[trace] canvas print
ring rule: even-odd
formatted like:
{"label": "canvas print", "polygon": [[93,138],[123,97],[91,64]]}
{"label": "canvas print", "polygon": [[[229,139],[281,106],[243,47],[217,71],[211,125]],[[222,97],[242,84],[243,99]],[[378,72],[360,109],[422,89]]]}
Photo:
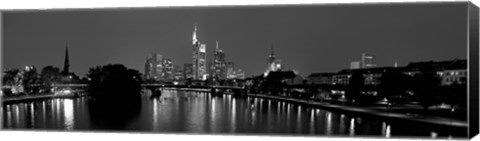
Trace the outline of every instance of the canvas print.
{"label": "canvas print", "polygon": [[469,2],[453,2],[433,3],[279,5],[124,8],[28,10],[16,10],[2,11],[2,64],[1,91],[2,101],[1,130],[123,132],[234,135],[344,137],[464,139],[469,137],[469,91],[470,73],[479,73],[469,71],[469,36]]}

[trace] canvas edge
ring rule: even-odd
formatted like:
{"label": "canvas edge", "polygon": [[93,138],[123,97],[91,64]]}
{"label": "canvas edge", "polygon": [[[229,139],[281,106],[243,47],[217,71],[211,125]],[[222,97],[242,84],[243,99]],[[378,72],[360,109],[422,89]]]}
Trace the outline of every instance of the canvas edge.
{"label": "canvas edge", "polygon": [[468,55],[468,59],[469,63],[468,68],[469,73],[468,74],[468,104],[468,121],[469,125],[468,132],[468,136],[470,139],[474,137],[478,134],[479,130],[479,71],[479,14],[479,10],[477,6],[471,2],[468,3],[467,32],[467,37],[468,49],[467,47]]}

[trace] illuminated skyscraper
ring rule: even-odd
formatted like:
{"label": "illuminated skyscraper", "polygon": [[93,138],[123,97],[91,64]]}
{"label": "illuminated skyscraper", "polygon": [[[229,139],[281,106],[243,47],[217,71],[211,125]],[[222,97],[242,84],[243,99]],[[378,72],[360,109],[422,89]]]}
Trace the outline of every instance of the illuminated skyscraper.
{"label": "illuminated skyscraper", "polygon": [[146,79],[152,79],[152,78],[156,80],[160,80],[162,78],[163,62],[163,58],[161,54],[159,54],[155,53],[151,55],[153,56],[147,56],[145,66],[145,75]]}
{"label": "illuminated skyscraper", "polygon": [[174,80],[173,79],[174,74],[173,69],[173,65],[172,60],[167,58],[163,58],[162,61],[162,79],[166,81]]}
{"label": "illuminated skyscraper", "polygon": [[234,63],[232,62],[227,62],[226,65],[226,71],[227,79],[232,79],[236,77],[235,75],[234,68]]}
{"label": "illuminated skyscraper", "polygon": [[187,79],[194,79],[194,75],[193,71],[194,73],[193,68],[193,64],[187,63],[188,64],[184,64],[184,78]]}
{"label": "illuminated skyscraper", "polygon": [[174,72],[173,76],[174,74],[173,79],[176,80],[183,80],[185,77],[184,72],[181,67],[182,66],[174,65],[173,69],[174,68],[173,72]]}
{"label": "illuminated skyscraper", "polygon": [[192,54],[193,58],[192,62],[193,72],[193,79],[196,80],[206,80],[207,74],[206,49],[206,45],[199,42],[196,35],[197,31],[197,28],[195,24],[192,41],[193,45],[193,50]]}
{"label": "illuminated skyscraper", "polygon": [[375,58],[375,56],[371,54],[366,53],[362,53],[361,62],[362,67],[360,68],[371,68],[376,67]]}
{"label": "illuminated skyscraper", "polygon": [[218,46],[218,41],[216,44],[216,48],[214,54],[214,59],[212,77],[213,77],[217,79],[225,79],[226,77],[226,67],[225,54]]}
{"label": "illuminated skyscraper", "polygon": [[361,67],[361,62],[359,61],[353,61],[352,63],[351,61],[350,68],[351,69],[360,69]]}

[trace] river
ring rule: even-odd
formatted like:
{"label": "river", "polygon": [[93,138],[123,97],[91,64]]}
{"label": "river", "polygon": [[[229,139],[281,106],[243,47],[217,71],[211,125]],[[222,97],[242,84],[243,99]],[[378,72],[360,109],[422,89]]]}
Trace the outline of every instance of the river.
{"label": "river", "polygon": [[[250,97],[246,98],[235,98],[229,95],[218,97],[211,96],[210,93],[169,90],[163,92],[161,97],[152,98],[147,95],[142,95],[141,106],[134,115],[129,115],[127,120],[123,120],[121,124],[96,124],[104,121],[97,121],[90,110],[87,96],[73,99],[48,99],[17,103],[3,104],[4,112],[3,117],[4,129],[25,130],[63,130],[86,131],[114,131],[176,133],[184,133],[233,134],[291,135],[336,136],[370,136],[377,137],[420,136],[428,138],[432,136],[447,136],[451,134],[439,132],[430,127],[406,123],[391,123],[370,117],[359,117],[343,113],[337,113],[281,101]],[[117,116],[125,116],[121,114]],[[109,118],[117,118],[113,116]]]}

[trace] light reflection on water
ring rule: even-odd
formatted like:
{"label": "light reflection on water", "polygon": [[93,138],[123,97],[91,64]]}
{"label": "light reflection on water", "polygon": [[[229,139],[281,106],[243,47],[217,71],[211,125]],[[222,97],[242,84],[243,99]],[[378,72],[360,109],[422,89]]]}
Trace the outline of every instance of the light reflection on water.
{"label": "light reflection on water", "polygon": [[[328,135],[372,135],[388,137],[395,134],[394,130],[396,125],[392,125],[387,122],[376,119],[361,118],[332,112],[316,108],[279,101],[256,98],[236,98],[229,95],[225,95],[221,97],[212,96],[204,92],[188,92],[169,90],[163,92],[161,97],[151,98],[147,95],[143,97],[141,111],[137,117],[129,121],[128,126],[119,128],[118,130],[131,130],[148,131],[188,133],[244,133],[256,134],[260,133],[279,134],[297,134]],[[90,121],[87,103],[88,98],[78,98],[76,99],[58,99],[42,100],[22,103],[4,104],[3,124],[4,128],[11,129],[25,129],[29,128],[40,129],[54,129],[73,130],[77,129],[88,130],[101,130]],[[430,130],[425,130],[425,136],[433,136]],[[435,132],[435,136],[439,136],[439,133]]]}

